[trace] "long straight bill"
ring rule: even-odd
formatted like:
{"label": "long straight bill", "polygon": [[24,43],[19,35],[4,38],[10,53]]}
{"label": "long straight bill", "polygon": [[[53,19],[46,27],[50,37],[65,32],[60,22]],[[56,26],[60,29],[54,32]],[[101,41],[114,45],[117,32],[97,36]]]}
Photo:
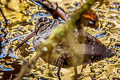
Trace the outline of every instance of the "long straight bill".
{"label": "long straight bill", "polygon": [[16,48],[15,51],[19,48],[26,42],[34,36],[35,36],[39,29],[38,29],[34,31],[25,38]]}

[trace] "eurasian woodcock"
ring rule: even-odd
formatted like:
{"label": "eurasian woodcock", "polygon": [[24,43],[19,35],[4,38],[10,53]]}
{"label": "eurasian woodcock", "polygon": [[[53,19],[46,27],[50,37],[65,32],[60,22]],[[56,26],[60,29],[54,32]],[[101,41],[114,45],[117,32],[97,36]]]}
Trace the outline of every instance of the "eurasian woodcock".
{"label": "eurasian woodcock", "polygon": [[[95,62],[103,59],[106,58],[113,56],[115,53],[113,52],[109,49],[97,39],[95,37],[88,33],[82,30],[76,29],[74,32],[75,37],[72,37],[72,34],[70,39],[75,38],[75,39],[78,43],[73,45],[73,47],[77,45],[78,49],[81,49],[79,50],[77,55],[73,54],[69,47],[64,45],[65,44],[61,42],[53,49],[54,53],[45,54],[41,54],[41,58],[48,63],[49,63],[58,67],[59,67],[58,72],[58,76],[59,80],[61,80],[59,73],[61,68],[64,68],[75,67],[75,74],[77,74],[76,69],[77,66],[83,64]],[[40,44],[41,46],[41,42],[44,42],[49,36],[51,32],[54,28],[56,28],[59,23],[59,21],[55,19],[51,19],[47,18],[43,17],[45,18],[40,18],[36,24],[36,28],[39,29],[34,38],[33,43],[34,47],[36,51],[37,52],[38,52],[39,46]],[[97,28],[98,18],[90,11],[83,13],[81,19],[75,23],[79,25],[77,26],[82,26],[82,27],[86,26],[88,27]]]}

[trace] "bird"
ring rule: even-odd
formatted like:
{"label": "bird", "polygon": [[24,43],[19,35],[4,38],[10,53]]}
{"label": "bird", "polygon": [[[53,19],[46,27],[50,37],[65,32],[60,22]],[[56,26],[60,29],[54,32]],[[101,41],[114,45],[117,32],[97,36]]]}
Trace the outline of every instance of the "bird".
{"label": "bird", "polygon": [[[99,61],[104,59],[107,58],[111,57],[115,55],[115,54],[116,53],[109,49],[95,37],[90,34],[89,33],[85,31],[80,29],[76,29],[72,35],[71,36],[69,41],[72,42],[69,44],[75,44],[71,47],[67,45],[66,46],[64,42],[59,42],[57,46],[53,49],[53,53],[45,54],[46,55],[42,54],[41,58],[46,62],[53,65],[58,67],[58,73],[57,71],[58,77],[58,79],[61,80],[60,73],[61,68],[65,68],[74,67],[75,73],[75,75],[77,75],[77,66],[84,64],[87,64]],[[52,30],[56,28],[60,23],[58,20],[54,19],[46,18],[47,17],[42,17],[36,22],[36,26],[35,26],[37,31],[35,36],[33,40],[33,45],[37,53],[39,53],[38,51],[40,48],[41,43],[46,41],[46,40],[50,35]],[[75,23],[79,26],[85,27],[90,27],[95,29],[98,28],[98,19],[93,10],[88,10],[90,11],[87,11],[82,14],[81,13],[81,18]],[[79,54],[75,54],[71,52],[76,52]],[[70,41],[73,39],[74,37],[74,41]],[[75,47],[76,51],[73,50]],[[75,77],[75,78],[76,79],[78,77]],[[72,48],[73,48],[73,49],[69,49]]]}

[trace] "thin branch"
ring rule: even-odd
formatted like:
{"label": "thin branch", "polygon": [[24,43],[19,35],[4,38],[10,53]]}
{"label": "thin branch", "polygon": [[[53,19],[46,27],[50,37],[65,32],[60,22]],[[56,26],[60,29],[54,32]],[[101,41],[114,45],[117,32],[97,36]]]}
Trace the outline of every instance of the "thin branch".
{"label": "thin branch", "polygon": [[8,25],[8,21],[3,12],[1,8],[0,7],[0,12],[3,17],[5,22],[5,26],[4,29],[0,30],[4,33],[4,39],[6,39],[7,32],[4,30],[6,29]]}
{"label": "thin branch", "polygon": [[4,19],[6,25],[5,26],[3,30],[5,30],[6,29],[8,25],[8,21],[3,12],[1,8],[0,7],[0,11]]}
{"label": "thin branch", "polygon": [[65,12],[62,8],[58,7],[58,4],[57,3],[53,3],[47,0],[29,0],[36,4],[40,6],[41,8],[41,4],[43,8],[47,10],[46,11],[50,12],[53,17],[53,18],[58,19],[58,17],[59,17],[66,21],[68,20],[67,17],[66,13]]}

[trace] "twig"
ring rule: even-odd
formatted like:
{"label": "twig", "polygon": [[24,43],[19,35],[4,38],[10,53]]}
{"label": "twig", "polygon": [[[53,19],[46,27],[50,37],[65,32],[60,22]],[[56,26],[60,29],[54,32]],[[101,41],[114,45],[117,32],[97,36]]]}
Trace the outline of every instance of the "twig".
{"label": "twig", "polygon": [[5,28],[6,29],[8,25],[8,21],[3,12],[1,8],[0,7],[0,11],[3,17],[5,22],[5,26],[4,29],[0,30],[4,33],[4,39],[6,37],[7,33],[5,32]]}
{"label": "twig", "polygon": [[3,30],[5,30],[6,29],[8,25],[8,21],[3,12],[1,8],[0,7],[0,11],[5,21],[5,25],[6,24]]}
{"label": "twig", "polygon": [[65,12],[62,8],[58,7],[58,4],[57,3],[53,3],[47,0],[29,0],[36,4],[37,2],[37,5],[40,5],[38,6],[42,5],[44,9],[45,7],[46,11],[50,12],[54,19],[58,19],[58,17],[59,17],[66,21],[68,20],[67,17],[67,16]]}
{"label": "twig", "polygon": [[22,80],[22,78],[24,74],[29,72],[31,68],[39,58],[40,54],[37,54],[33,57],[32,57],[30,61],[26,63],[27,62],[24,62],[24,66],[22,66],[20,73],[17,75],[19,76],[14,79],[15,80]]}

